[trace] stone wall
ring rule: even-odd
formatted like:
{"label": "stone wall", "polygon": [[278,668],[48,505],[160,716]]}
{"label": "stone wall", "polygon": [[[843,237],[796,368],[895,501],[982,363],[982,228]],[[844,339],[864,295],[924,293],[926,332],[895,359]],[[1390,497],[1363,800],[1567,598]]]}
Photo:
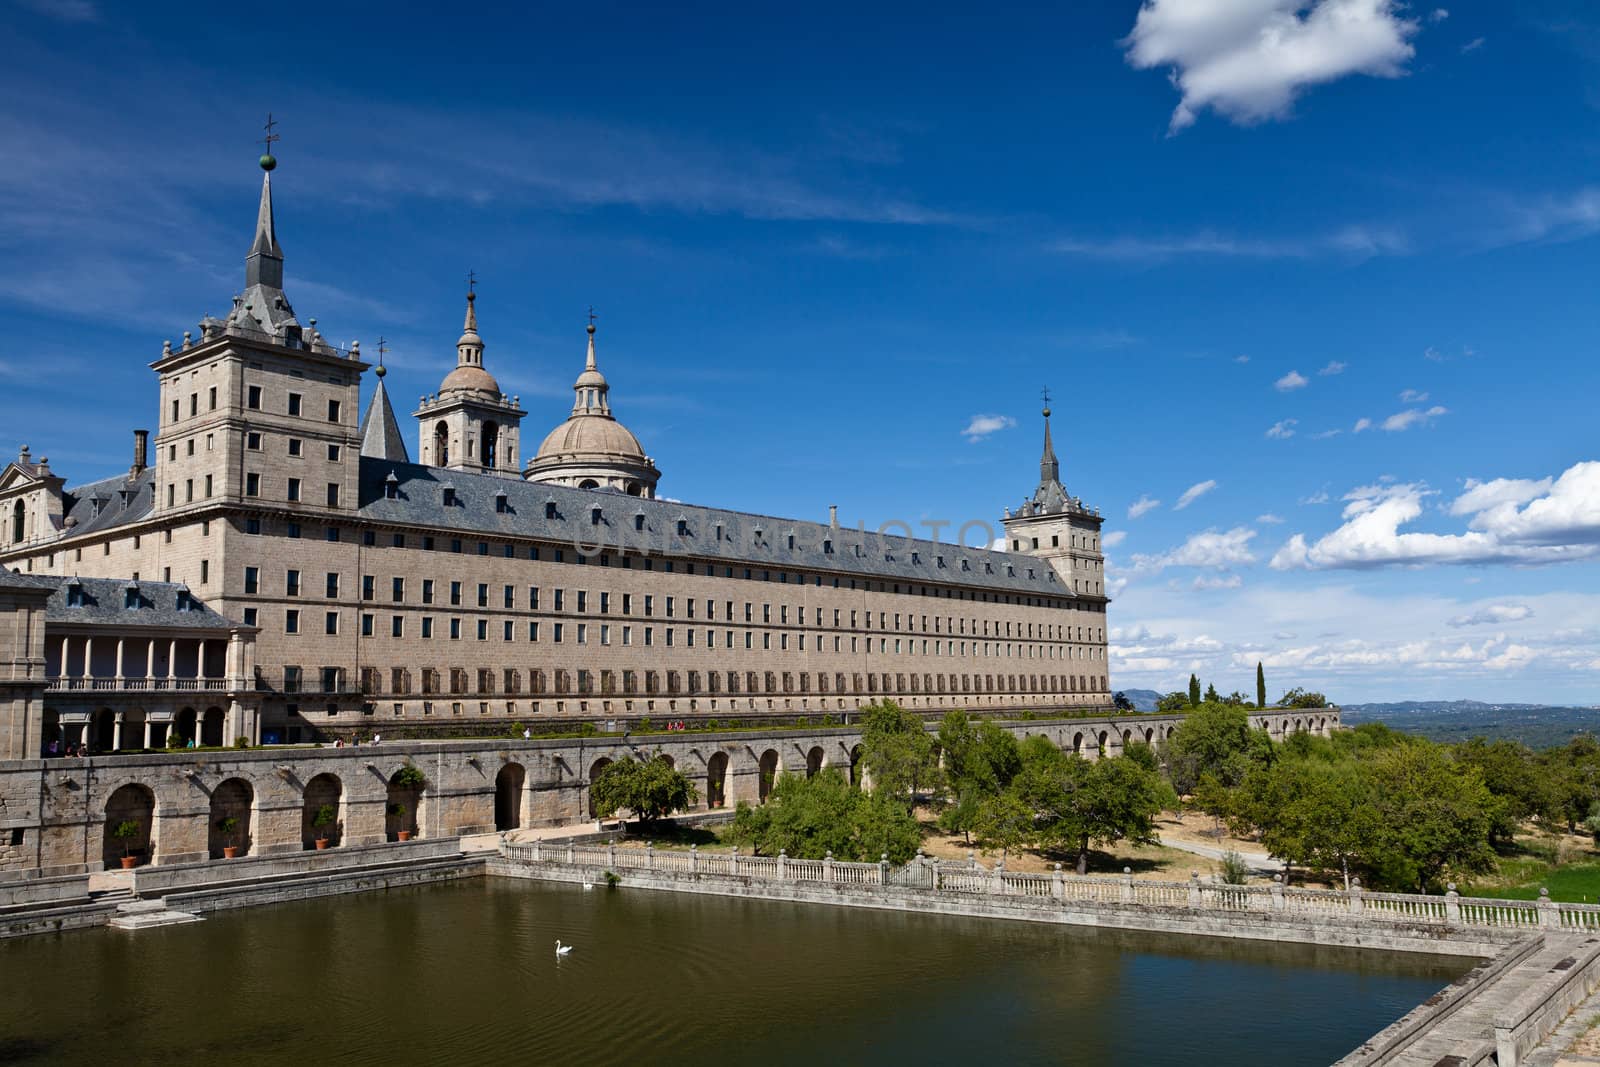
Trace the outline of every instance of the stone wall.
{"label": "stone wall", "polygon": [[[217,821],[230,813],[240,820],[239,856],[277,855],[311,849],[324,834],[333,848],[391,840],[398,826],[390,809],[399,801],[409,809],[404,821],[423,839],[592,820],[587,787],[607,761],[659,751],[694,780],[701,793],[699,811],[718,790],[726,807],[764,798],[764,768],[777,775],[833,766],[855,776],[860,734],[854,726],[767,732],[661,734],[629,739],[612,736],[555,739],[401,742],[342,748],[270,748],[0,762],[0,871],[32,869],[68,875],[116,865],[129,848],[142,865],[202,862],[221,851]],[[1163,742],[1183,718],[1178,715],[1129,716],[1007,723],[1017,737],[1042,734],[1067,751],[1115,755],[1130,741]],[[1303,730],[1330,730],[1339,724],[1336,708],[1318,712],[1252,712],[1251,720],[1279,737]],[[408,764],[421,771],[427,782],[414,799],[391,779]],[[137,822],[140,831],[128,841],[112,839],[109,830],[123,820]],[[313,814],[326,803],[338,814],[331,827],[313,827]],[[496,819],[497,787],[505,792],[504,817]]]}

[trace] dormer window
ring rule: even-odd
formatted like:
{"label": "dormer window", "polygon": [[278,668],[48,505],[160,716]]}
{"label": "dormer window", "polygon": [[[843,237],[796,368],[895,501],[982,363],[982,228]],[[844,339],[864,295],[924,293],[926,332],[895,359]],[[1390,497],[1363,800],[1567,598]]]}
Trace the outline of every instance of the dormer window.
{"label": "dormer window", "polygon": [[795,536],[792,532],[787,535],[787,548],[791,551],[793,551],[795,547]]}
{"label": "dormer window", "polygon": [[137,610],[141,605],[141,599],[138,584],[130,584],[125,587],[124,606],[126,610]]}
{"label": "dormer window", "polygon": [[598,507],[591,508],[591,525],[600,525],[602,522],[602,508]]}
{"label": "dormer window", "polygon": [[507,494],[502,490],[495,493],[495,509],[497,514],[504,514],[509,511]]}
{"label": "dormer window", "polygon": [[936,557],[936,567],[939,569],[944,569],[946,565],[944,557],[941,555]]}
{"label": "dormer window", "polygon": [[636,531],[643,531],[645,527],[646,516],[642,513],[637,513],[634,517],[635,520],[634,527]]}
{"label": "dormer window", "polygon": [[832,539],[824,539],[822,543],[822,549],[825,554],[833,554],[834,551]]}
{"label": "dormer window", "polygon": [[448,507],[456,506],[456,495],[454,487],[447,484],[442,487],[442,498],[443,506]]}
{"label": "dormer window", "polygon": [[180,587],[176,595],[176,606],[178,611],[185,612],[192,610],[192,602],[190,593],[187,588]]}
{"label": "dormer window", "polygon": [[911,561],[914,565],[920,563],[920,553],[914,550],[911,554]]}
{"label": "dormer window", "polygon": [[689,532],[687,520],[681,517],[677,520],[676,527],[676,531],[679,536],[687,536]]}
{"label": "dormer window", "polygon": [[385,499],[398,499],[398,478],[392,470],[385,480]]}
{"label": "dormer window", "polygon": [[718,542],[722,541],[724,536],[724,525],[720,522],[715,525],[715,537]]}
{"label": "dormer window", "polygon": [[964,558],[963,558],[961,562],[961,570],[965,572],[966,571],[970,571],[970,561]]}
{"label": "dormer window", "polygon": [[557,518],[557,504],[552,500],[545,503],[545,518],[548,520],[553,520]]}
{"label": "dormer window", "polygon": [[74,578],[66,587],[66,599],[68,608],[82,608],[85,604],[84,594],[81,584]]}

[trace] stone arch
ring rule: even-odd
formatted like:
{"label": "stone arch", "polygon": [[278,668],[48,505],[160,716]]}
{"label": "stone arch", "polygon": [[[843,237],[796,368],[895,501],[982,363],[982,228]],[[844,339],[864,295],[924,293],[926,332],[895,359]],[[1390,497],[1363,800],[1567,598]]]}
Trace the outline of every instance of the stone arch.
{"label": "stone arch", "polygon": [[1130,729],[1124,729],[1122,732],[1123,746],[1125,747],[1132,742],[1133,736],[1133,731]]}
{"label": "stone arch", "polygon": [[589,786],[587,793],[588,810],[586,815],[590,818],[598,818],[593,787],[595,781],[603,770],[613,762],[609,757],[601,757],[591,765],[588,776]]}
{"label": "stone arch", "polygon": [[593,479],[585,479],[580,482],[578,488],[583,489],[593,490],[600,488],[600,483]]}
{"label": "stone arch", "polygon": [[1083,753],[1084,734],[1080,731],[1074,733],[1072,741],[1072,750],[1074,754],[1081,757]]}
{"label": "stone arch", "polygon": [[225,743],[224,734],[225,712],[221,707],[213,706],[206,709],[197,721],[198,734],[196,738],[197,746],[222,747]]}
{"label": "stone arch", "polygon": [[[117,788],[107,799],[105,811],[102,858],[105,868],[112,869],[119,868],[125,855],[148,860],[152,858],[151,836],[155,811],[155,795],[149,787],[138,783],[128,783]],[[126,839],[115,836],[114,831],[123,822],[135,823],[134,835]]]}
{"label": "stone arch", "polygon": [[849,750],[850,766],[849,776],[851,784],[857,788],[864,788],[865,770],[862,764],[862,748],[861,744],[856,744]]}
{"label": "stone arch", "polygon": [[[237,846],[237,855],[248,855],[250,850],[254,790],[249,782],[241,778],[230,778],[220,783],[211,793],[208,832],[208,854],[211,859],[223,858],[225,846]],[[235,818],[238,824],[232,832],[225,831],[219,824],[226,818]]]}
{"label": "stone arch", "polygon": [[178,712],[169,729],[176,732],[177,736],[184,742],[192,741],[197,745],[199,734],[197,728],[199,721],[199,715],[195,708],[185,707]]}
{"label": "stone arch", "polygon": [[814,746],[808,751],[806,759],[806,778],[814,777],[825,765],[825,754],[822,746]]}
{"label": "stone arch", "polygon": [[1153,728],[1147,728],[1143,731],[1144,743],[1148,745],[1153,745],[1155,740],[1155,732]]}
{"label": "stone arch", "polygon": [[405,832],[412,838],[420,837],[420,809],[423,802],[425,785],[408,785],[395,780],[405,771],[403,767],[397,769],[389,778],[386,785],[385,820],[386,840],[400,841],[399,833]]}
{"label": "stone arch", "polygon": [[1303,720],[1296,717],[1293,722],[1292,732],[1297,734],[1303,731],[1304,727]]}
{"label": "stone arch", "polygon": [[707,763],[707,785],[706,789],[707,807],[712,808],[720,808],[726,804],[727,782],[729,759],[727,753],[719,751],[712,754]]}
{"label": "stone arch", "polygon": [[768,749],[761,755],[758,765],[758,799],[759,803],[765,803],[769,796],[777,778],[782,770],[779,753],[774,749]]}
{"label": "stone arch", "polygon": [[522,824],[522,811],[526,771],[522,764],[515,762],[506,762],[497,773],[495,787],[495,829],[501,832],[520,828]]}
{"label": "stone arch", "polygon": [[1104,756],[1108,754],[1109,733],[1105,730],[1101,730],[1098,735],[1097,740],[1097,756]]}
{"label": "stone arch", "polygon": [[[342,831],[344,824],[344,813],[342,781],[333,773],[320,773],[306,783],[303,793],[302,816],[302,847],[306,850],[315,849],[315,840],[326,839],[331,847],[337,847],[342,841]],[[324,826],[315,825],[318,813],[324,806],[333,808],[334,817],[333,822]]]}
{"label": "stone arch", "polygon": [[434,465],[441,467],[449,466],[449,428],[447,423],[442,420],[437,422],[434,431]]}
{"label": "stone arch", "polygon": [[675,769],[675,760],[672,756],[665,753],[657,752],[654,758],[660,759],[670,768]]}
{"label": "stone arch", "polygon": [[484,423],[481,431],[480,448],[480,462],[482,466],[493,469],[500,466],[498,461],[499,427],[497,423],[491,420]]}

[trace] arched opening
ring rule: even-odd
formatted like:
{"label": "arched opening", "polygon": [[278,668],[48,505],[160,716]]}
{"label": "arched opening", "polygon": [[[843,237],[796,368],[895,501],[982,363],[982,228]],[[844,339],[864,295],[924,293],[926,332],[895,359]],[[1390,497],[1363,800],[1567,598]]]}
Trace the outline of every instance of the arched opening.
{"label": "arched opening", "polygon": [[112,869],[120,867],[125,856],[147,861],[152,857],[151,838],[155,801],[153,792],[143,785],[127,784],[115,790],[107,800],[105,812],[102,859],[105,867]]}
{"label": "arched opening", "polygon": [[42,742],[45,752],[49,752],[53,743],[57,753],[63,752],[65,747],[65,737],[59,719],[59,712],[52,708],[47,708],[44,713],[42,728]]}
{"label": "arched opening", "polygon": [[1123,742],[1124,747],[1132,742],[1133,735],[1131,729],[1125,729],[1122,734]]}
{"label": "arched opening", "polygon": [[722,808],[726,802],[726,782],[729,759],[727,753],[718,751],[711,756],[707,764],[707,784],[706,793],[708,808]]}
{"label": "arched opening", "polygon": [[850,763],[849,776],[852,786],[861,789],[864,785],[864,769],[862,765],[862,746],[858,744],[849,749]]}
{"label": "arched opening", "polygon": [[197,742],[197,724],[198,714],[194,708],[184,708],[177,714],[170,729],[176,731],[177,735],[186,746]]}
{"label": "arched opening", "polygon": [[436,424],[434,432],[434,466],[449,466],[449,429],[446,422],[441,421]]}
{"label": "arched opening", "polygon": [[1146,728],[1144,731],[1144,742],[1148,745],[1153,745],[1154,741],[1154,730],[1150,728]]}
{"label": "arched opening", "polygon": [[495,830],[502,832],[520,828],[522,821],[522,799],[526,773],[522,764],[508,761],[499,771],[496,778],[495,807]]}
{"label": "arched opening", "polygon": [[768,749],[760,756],[759,765],[758,802],[763,803],[767,800],[780,769],[779,755],[776,750]]}
{"label": "arched opening", "polygon": [[253,789],[246,780],[231,777],[219,784],[212,792],[210,800],[208,839],[208,854],[211,859],[223,858],[227,847],[236,848],[235,855],[249,855],[251,839],[251,811],[253,803]]}
{"label": "arched opening", "polygon": [[806,778],[814,777],[824,766],[824,749],[817,745],[808,751],[806,763]]}
{"label": "arched opening", "polygon": [[14,505],[12,517],[11,543],[19,543],[24,539],[25,527],[25,504],[19,500]]}
{"label": "arched opening", "polygon": [[597,489],[600,487],[598,482],[592,479],[585,479],[580,482],[578,487],[581,489],[592,490]]}
{"label": "arched opening", "polygon": [[1072,750],[1074,754],[1080,757],[1083,755],[1083,749],[1084,735],[1081,731],[1074,734],[1072,744]]}
{"label": "arched opening", "polygon": [[498,424],[492,421],[487,421],[484,425],[481,433],[480,448],[480,462],[482,466],[492,469],[497,466],[498,444],[499,438],[498,433],[499,429]]}
{"label": "arched opening", "polygon": [[633,497],[637,497],[641,496],[642,491],[640,483],[631,481],[626,483],[625,490],[626,494]]}
{"label": "arched opening", "polygon": [[1101,731],[1098,736],[1097,741],[1097,755],[1102,756],[1106,755],[1107,751],[1109,737],[1107,731]]}
{"label": "arched opening", "polygon": [[225,714],[221,707],[211,707],[206,710],[201,721],[198,744],[205,746],[221,747],[224,743],[223,733]]}
{"label": "arched opening", "polygon": [[400,833],[405,833],[408,839],[420,836],[419,810],[423,799],[424,783],[408,782],[400,779],[415,776],[408,773],[409,764],[395,771],[388,781],[386,792],[386,840],[401,841]]}
{"label": "arched opening", "polygon": [[110,708],[103,708],[94,712],[91,718],[89,733],[89,745],[96,752],[109,752],[113,750],[115,739],[115,714]]}
{"label": "arched opening", "polygon": [[598,818],[593,788],[593,784],[605,767],[612,763],[611,759],[603,757],[594,762],[589,769],[588,779],[590,784],[587,794],[588,802],[588,818]]}
{"label": "arched opening", "polygon": [[315,776],[307,783],[303,794],[302,847],[307,850],[315,849],[317,840],[325,840],[329,847],[337,847],[342,841],[342,783],[338,777],[330,773],[323,773]]}

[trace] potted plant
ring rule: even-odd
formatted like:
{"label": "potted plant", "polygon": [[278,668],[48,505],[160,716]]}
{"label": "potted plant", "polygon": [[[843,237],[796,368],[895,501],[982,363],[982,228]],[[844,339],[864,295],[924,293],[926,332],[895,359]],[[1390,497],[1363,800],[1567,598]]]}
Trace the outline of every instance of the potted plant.
{"label": "potted plant", "polygon": [[316,850],[326,850],[329,846],[329,827],[335,826],[337,819],[337,810],[334,805],[324,804],[317,809],[312,820],[312,826],[317,835],[313,838]]}
{"label": "potted plant", "polygon": [[389,815],[396,819],[399,824],[396,832],[398,841],[403,842],[409,841],[411,837],[411,831],[404,828],[404,820],[408,810],[405,804],[396,802],[390,805],[388,809]]}
{"label": "potted plant", "polygon": [[237,833],[239,826],[239,819],[235,816],[229,815],[218,820],[217,828],[230,843],[224,845],[223,850],[224,859],[235,859],[238,851],[237,840]]}
{"label": "potted plant", "polygon": [[138,859],[132,854],[132,842],[140,833],[140,824],[133,820],[123,820],[115,825],[112,830],[113,837],[123,842],[125,853],[121,860],[121,867],[125,870],[135,868]]}

